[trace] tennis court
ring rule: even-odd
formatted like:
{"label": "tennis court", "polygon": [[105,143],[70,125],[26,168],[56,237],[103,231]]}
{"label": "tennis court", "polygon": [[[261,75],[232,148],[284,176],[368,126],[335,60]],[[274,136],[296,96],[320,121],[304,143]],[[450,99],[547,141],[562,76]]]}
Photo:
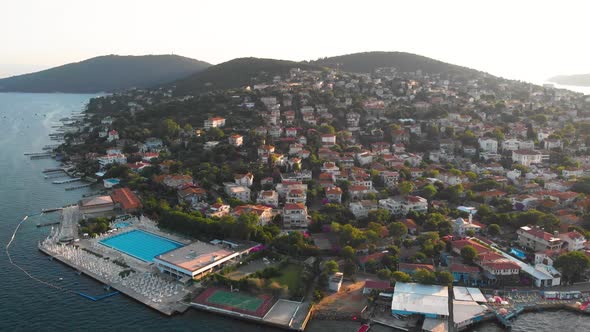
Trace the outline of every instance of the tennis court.
{"label": "tennis court", "polygon": [[235,312],[261,317],[265,315],[271,307],[274,302],[273,296],[263,295],[256,296],[215,288],[209,288],[194,299],[194,302]]}

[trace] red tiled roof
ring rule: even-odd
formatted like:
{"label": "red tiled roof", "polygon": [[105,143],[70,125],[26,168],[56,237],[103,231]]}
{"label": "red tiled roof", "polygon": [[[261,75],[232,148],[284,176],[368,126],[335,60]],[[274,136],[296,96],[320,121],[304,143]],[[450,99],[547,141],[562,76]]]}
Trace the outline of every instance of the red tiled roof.
{"label": "red tiled roof", "polygon": [[479,268],[478,267],[454,263],[456,264],[452,264],[450,267],[451,272],[468,273],[474,273],[479,272]]}
{"label": "red tiled roof", "polygon": [[121,188],[119,189],[114,189],[112,196],[113,201],[120,204],[124,210],[136,209],[141,207],[141,203],[135,194],[128,188]]}
{"label": "red tiled roof", "polygon": [[434,272],[435,270],[433,265],[425,264],[419,264],[403,263],[399,263],[399,270],[402,271],[414,271],[418,269],[425,269]]}
{"label": "red tiled roof", "polygon": [[376,289],[383,290],[390,289],[391,287],[391,285],[389,281],[382,281],[366,280],[364,286],[364,288]]}

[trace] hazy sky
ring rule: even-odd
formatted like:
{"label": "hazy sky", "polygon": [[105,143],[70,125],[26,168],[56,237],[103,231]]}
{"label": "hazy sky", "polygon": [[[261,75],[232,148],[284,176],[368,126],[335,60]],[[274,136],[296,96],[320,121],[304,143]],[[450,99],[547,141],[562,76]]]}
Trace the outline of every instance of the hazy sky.
{"label": "hazy sky", "polygon": [[0,0],[0,77],[44,68],[106,54],[151,54],[174,53],[218,64],[233,58],[249,56],[301,60],[365,51],[401,51],[410,52],[516,79],[538,81],[556,74],[590,73],[590,52],[588,16],[590,12],[590,0],[533,1],[518,0],[418,1],[413,0],[357,1],[302,0],[292,1],[270,0],[231,1],[131,0]]}

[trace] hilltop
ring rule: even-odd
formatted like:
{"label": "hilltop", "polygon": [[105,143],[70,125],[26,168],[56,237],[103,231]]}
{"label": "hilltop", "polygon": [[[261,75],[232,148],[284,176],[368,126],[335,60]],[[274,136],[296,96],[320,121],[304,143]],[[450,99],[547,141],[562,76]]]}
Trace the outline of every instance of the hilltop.
{"label": "hilltop", "polygon": [[590,87],[590,74],[578,74],[576,75],[561,75],[550,78],[549,81],[554,83],[566,85],[579,86]]}
{"label": "hilltop", "polygon": [[108,92],[119,91],[131,88],[143,88],[155,86],[180,79],[210,67],[209,63],[176,55],[160,55],[128,56],[109,55],[96,57],[79,62],[64,65],[33,73],[0,79],[0,91],[13,92],[56,92],[79,93]]}
{"label": "hilltop", "polygon": [[290,69],[294,68],[309,69],[321,69],[320,67],[310,64],[284,60],[269,59],[249,57],[247,58],[237,58],[208,68],[200,72],[175,82],[176,88],[176,92],[180,94],[205,92],[212,90],[221,90],[241,87],[258,83],[254,78],[258,78],[258,82],[264,82],[271,81],[273,77],[279,75],[283,77],[288,74]]}
{"label": "hilltop", "polygon": [[324,58],[309,62],[310,64],[327,67],[336,68],[346,72],[365,73],[372,73],[376,68],[387,67],[395,67],[398,72],[414,72],[419,70],[424,73],[431,74],[480,76],[483,72],[468,68],[443,62],[438,60],[414,54],[402,52],[364,52]]}

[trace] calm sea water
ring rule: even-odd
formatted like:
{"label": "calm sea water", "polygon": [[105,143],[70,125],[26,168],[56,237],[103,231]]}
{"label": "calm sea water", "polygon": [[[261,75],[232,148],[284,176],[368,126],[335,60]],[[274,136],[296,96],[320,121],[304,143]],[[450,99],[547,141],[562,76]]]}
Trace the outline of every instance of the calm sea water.
{"label": "calm sea water", "polygon": [[[98,302],[92,302],[79,296],[57,291],[30,279],[19,270],[9,264],[4,249],[17,223],[26,215],[37,212],[44,208],[56,207],[77,201],[86,190],[81,190],[65,192],[64,185],[54,185],[43,177],[42,169],[56,167],[56,162],[50,159],[31,160],[23,153],[41,151],[43,146],[52,143],[47,136],[59,119],[81,110],[91,95],[58,94],[24,94],[0,93],[0,301],[0,331],[77,331],[114,330],[161,331],[277,331],[268,328],[193,310],[171,318],[163,316],[124,296],[114,296]],[[36,228],[36,224],[58,219],[56,214],[30,217],[20,229],[10,251],[14,260],[35,276],[70,289],[96,295],[104,293],[102,285],[84,276],[77,276],[72,269],[56,262],[51,261],[36,249],[36,243],[47,235],[48,228]],[[515,331],[590,331],[590,319],[565,312],[551,312],[549,313],[524,315],[516,322]],[[312,321],[307,330],[325,332],[334,331],[341,332],[356,331],[358,324],[345,322],[330,322]],[[492,324],[478,327],[477,331],[502,331],[497,326]],[[383,328],[376,327],[375,331],[387,331]]]}

